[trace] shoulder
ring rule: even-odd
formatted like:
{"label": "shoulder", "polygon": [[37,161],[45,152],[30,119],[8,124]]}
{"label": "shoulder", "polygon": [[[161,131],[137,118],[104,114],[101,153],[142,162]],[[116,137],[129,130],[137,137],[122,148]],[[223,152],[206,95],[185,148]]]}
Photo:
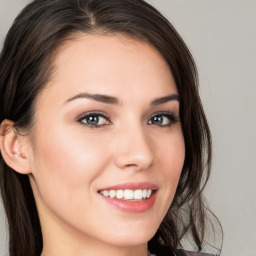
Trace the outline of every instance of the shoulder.
{"label": "shoulder", "polygon": [[205,253],[196,252],[181,250],[182,249],[178,250],[178,252],[177,256],[215,256],[217,255]]}

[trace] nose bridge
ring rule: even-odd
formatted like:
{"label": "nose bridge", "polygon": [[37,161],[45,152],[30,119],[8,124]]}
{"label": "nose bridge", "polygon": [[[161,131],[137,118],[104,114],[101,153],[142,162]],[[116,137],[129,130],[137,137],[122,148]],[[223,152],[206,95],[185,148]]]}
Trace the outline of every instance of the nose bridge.
{"label": "nose bridge", "polygon": [[139,170],[148,169],[152,165],[154,156],[150,138],[147,133],[145,127],[139,122],[133,122],[125,127],[120,128],[118,136],[116,156],[115,161],[119,168],[132,167]]}

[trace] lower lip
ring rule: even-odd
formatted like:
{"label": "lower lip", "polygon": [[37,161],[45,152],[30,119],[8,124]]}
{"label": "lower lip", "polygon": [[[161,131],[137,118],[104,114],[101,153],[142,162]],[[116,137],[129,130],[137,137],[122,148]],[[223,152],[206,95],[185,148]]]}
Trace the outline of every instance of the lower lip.
{"label": "lower lip", "polygon": [[135,213],[142,213],[147,211],[152,208],[155,202],[156,198],[157,191],[153,191],[155,192],[150,196],[150,198],[138,201],[130,201],[122,200],[114,198],[106,197],[102,195],[101,195],[108,203],[117,208],[123,211],[125,211]]}

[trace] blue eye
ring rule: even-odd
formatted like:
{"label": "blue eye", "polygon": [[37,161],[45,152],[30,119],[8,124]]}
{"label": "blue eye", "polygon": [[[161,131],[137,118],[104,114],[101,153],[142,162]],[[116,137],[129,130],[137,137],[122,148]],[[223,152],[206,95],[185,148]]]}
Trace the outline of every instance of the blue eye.
{"label": "blue eye", "polygon": [[104,116],[103,114],[97,113],[88,113],[79,118],[78,122],[79,122],[83,125],[87,126],[91,128],[96,128],[103,127],[103,126],[111,124],[111,123],[108,117]]}
{"label": "blue eye", "polygon": [[178,122],[178,119],[171,113],[157,113],[157,114],[151,117],[148,122],[149,125],[155,125],[164,127],[169,126]]}

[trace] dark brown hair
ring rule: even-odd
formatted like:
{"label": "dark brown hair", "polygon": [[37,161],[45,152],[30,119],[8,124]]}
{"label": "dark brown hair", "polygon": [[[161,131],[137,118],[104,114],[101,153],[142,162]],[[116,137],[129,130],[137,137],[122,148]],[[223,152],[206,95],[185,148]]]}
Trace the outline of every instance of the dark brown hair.
{"label": "dark brown hair", "polygon": [[[94,33],[121,34],[147,42],[157,49],[168,63],[174,77],[180,97],[180,117],[184,136],[186,152],[184,165],[174,200],[167,214],[155,235],[149,243],[150,250],[155,251],[163,244],[169,248],[170,252],[175,252],[180,245],[183,236],[190,233],[199,251],[201,250],[204,238],[205,228],[205,208],[202,198],[202,190],[209,177],[211,158],[211,136],[198,93],[198,84],[197,71],[192,57],[184,42],[170,23],[158,11],[143,0],[35,0],[24,9],[16,19],[6,38],[0,58],[0,123],[5,119],[12,120],[17,129],[23,128],[27,130],[33,126],[34,107],[36,99],[39,93],[49,80],[51,76],[53,55],[61,44],[67,40],[71,40],[73,33]],[[0,170],[0,182],[2,196],[9,224],[10,240],[10,256],[32,256],[41,254],[43,244],[39,218],[28,176],[19,174],[6,165],[1,157]]]}

